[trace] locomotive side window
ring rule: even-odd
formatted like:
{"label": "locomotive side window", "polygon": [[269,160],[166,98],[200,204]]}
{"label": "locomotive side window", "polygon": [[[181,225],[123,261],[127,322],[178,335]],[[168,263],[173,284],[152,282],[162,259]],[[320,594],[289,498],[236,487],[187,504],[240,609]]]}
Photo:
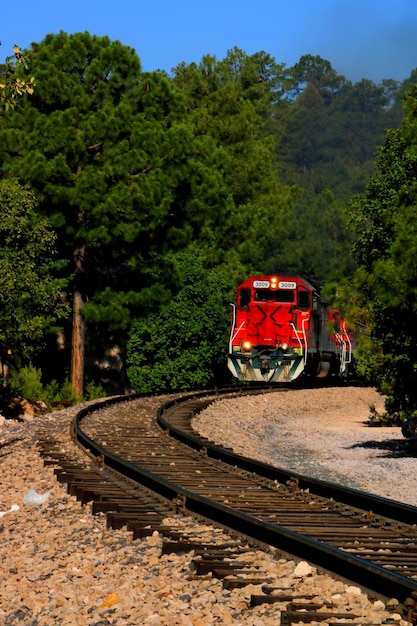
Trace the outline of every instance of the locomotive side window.
{"label": "locomotive side window", "polygon": [[245,289],[241,289],[240,294],[239,305],[242,307],[248,307],[249,304],[251,299],[251,292],[249,288],[243,288]]}
{"label": "locomotive side window", "polygon": [[263,289],[255,291],[254,299],[257,301],[272,301],[286,303],[290,303],[294,302],[294,292],[291,290],[281,290],[283,289],[276,290]]}
{"label": "locomotive side window", "polygon": [[302,309],[306,309],[309,308],[310,304],[310,296],[308,291],[304,290],[299,290],[297,296],[297,306]]}

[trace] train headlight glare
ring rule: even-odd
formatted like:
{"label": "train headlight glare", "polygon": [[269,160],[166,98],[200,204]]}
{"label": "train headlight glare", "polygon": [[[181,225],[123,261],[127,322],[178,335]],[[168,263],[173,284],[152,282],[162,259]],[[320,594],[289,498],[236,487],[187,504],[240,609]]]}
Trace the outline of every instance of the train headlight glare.
{"label": "train headlight glare", "polygon": [[252,346],[251,342],[247,341],[243,341],[245,342],[242,342],[242,349],[245,351],[251,351],[252,347]]}
{"label": "train headlight glare", "polygon": [[286,343],[282,343],[281,346],[282,350],[285,351],[288,349],[288,344]]}

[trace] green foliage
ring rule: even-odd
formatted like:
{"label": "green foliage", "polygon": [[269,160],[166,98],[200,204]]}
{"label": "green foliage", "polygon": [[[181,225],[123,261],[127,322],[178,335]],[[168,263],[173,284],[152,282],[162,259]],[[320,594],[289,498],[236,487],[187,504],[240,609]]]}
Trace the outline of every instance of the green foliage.
{"label": "green foliage", "polygon": [[[403,115],[397,104],[402,86],[388,79],[380,85],[364,80],[354,85],[336,73],[329,62],[308,54],[288,70],[263,51],[249,56],[235,47],[221,61],[207,54],[200,63],[180,64],[171,77],[159,72],[143,73],[136,52],[118,42],[84,33],[68,34],[61,32],[33,45],[29,55],[31,67],[19,64],[14,75],[27,84],[36,75],[36,90],[8,115],[0,110],[0,163],[4,176],[11,174],[32,187],[39,202],[29,222],[39,244],[18,234],[16,215],[5,216],[4,229],[13,235],[4,239],[1,261],[6,269],[0,282],[0,340],[9,341],[26,362],[43,343],[46,333],[55,325],[70,326],[55,298],[64,285],[69,302],[74,292],[81,293],[89,347],[94,351],[115,343],[124,348],[133,319],[137,320],[129,341],[134,375],[140,390],[206,386],[223,357],[226,331],[224,294],[251,272],[299,272],[338,282],[353,272],[355,263],[350,253],[352,234],[344,209],[352,193],[362,193],[374,167],[376,148],[386,127],[395,127]],[[371,178],[369,192],[353,204],[356,260],[360,268],[354,280],[360,290],[350,303],[370,334],[363,333],[363,375],[370,376],[384,361],[388,332],[376,350],[374,332],[378,320],[366,312],[368,298],[377,298],[385,307],[383,275],[393,281],[397,261],[413,277],[413,201],[402,224],[396,222],[397,197],[401,191],[394,179],[407,178],[413,160],[404,165],[401,157],[415,130],[414,123],[400,134],[389,133],[385,150],[394,158]],[[193,291],[193,280],[203,294],[207,279],[219,303],[202,310],[211,339],[207,343],[194,316],[198,294]],[[50,261],[55,246],[65,264],[58,284]],[[404,300],[411,306],[412,296],[398,289],[389,302]],[[45,216],[56,232],[56,243],[36,229],[51,230]],[[366,271],[377,271],[381,279],[368,281]],[[222,338],[214,339],[213,321],[221,330]],[[18,289],[7,279],[13,269]],[[411,252],[406,263],[403,247]],[[22,258],[30,261],[24,269]]]}
{"label": "green foliage", "polygon": [[347,276],[351,275],[355,267],[351,252],[353,238],[352,230],[349,226],[348,215],[344,204],[337,198],[333,192],[328,189],[316,194],[305,191],[295,201],[291,247],[287,244],[286,251],[293,249],[297,254],[288,257],[292,262],[289,269],[307,275],[319,277],[326,281],[338,281]]}
{"label": "green foliage", "polygon": [[350,277],[355,270],[357,257],[352,256],[353,232],[348,223],[347,206],[352,195],[364,192],[369,178],[374,172],[378,145],[383,141],[385,129],[398,127],[403,114],[398,102],[404,87],[395,81],[385,80],[379,86],[365,78],[354,85],[335,72],[330,63],[318,56],[306,55],[288,71],[283,84],[283,97],[288,105],[280,108],[279,122],[273,131],[276,139],[275,163],[282,182],[299,185],[302,191],[295,200],[292,223],[291,249],[296,250],[293,268],[300,272],[318,276],[327,282]]}
{"label": "green foliage", "polygon": [[404,420],[406,416],[401,417],[395,414],[396,413],[391,414],[388,412],[378,413],[372,404],[370,407],[370,414],[368,420],[369,426],[374,427],[389,427],[398,426]]}
{"label": "green foliage", "polygon": [[[83,311],[86,321],[95,327],[95,338],[117,341],[123,345],[132,316],[155,307],[176,288],[177,278],[166,258],[170,252],[184,248],[190,241],[199,239],[216,246],[223,236],[225,216],[235,203],[232,192],[239,198],[253,193],[253,189],[244,190],[247,180],[240,183],[232,173],[233,161],[210,128],[222,120],[219,114],[203,132],[196,132],[194,120],[188,115],[184,95],[161,73],[142,74],[138,58],[133,51],[117,42],[83,33],[73,34],[48,35],[41,44],[33,44],[32,69],[38,79],[34,97],[26,100],[18,113],[5,120],[0,135],[4,171],[11,171],[33,186],[40,201],[40,210],[48,216],[57,232],[59,252],[69,261],[67,274],[71,287],[81,292],[87,304]],[[227,94],[227,105],[231,110],[229,121],[236,116],[233,128],[221,127],[218,132],[237,135],[239,158],[243,164],[249,126],[256,126],[260,122],[247,102],[234,103],[233,94]],[[254,161],[251,176],[262,182],[263,172],[259,173]],[[74,277],[73,259],[77,250],[83,250],[83,255],[75,255],[79,270]]]}
{"label": "green foliage", "polygon": [[46,398],[45,401],[50,407],[58,408],[75,405],[80,403],[85,399],[81,396],[75,393],[69,380],[63,382],[60,387],[56,390],[56,383],[53,379],[45,388],[45,394]]}
{"label": "green foliage", "polygon": [[162,392],[204,388],[221,381],[225,373],[225,356],[228,337],[229,321],[227,312],[230,299],[230,282],[226,268],[205,268],[204,261],[194,246],[177,257],[182,283],[181,288],[169,303],[162,305],[158,312],[136,320],[131,330],[128,345],[128,375],[134,389],[138,392]]}
{"label": "green foliage", "polygon": [[8,379],[8,385],[13,395],[22,397],[32,402],[43,400],[45,393],[41,380],[42,374],[41,370],[31,365],[17,370],[12,370]]}
{"label": "green foliage", "polygon": [[55,379],[44,385],[42,381],[42,370],[30,364],[17,370],[12,370],[7,381],[7,388],[11,395],[17,397],[21,397],[31,402],[37,403],[42,402],[47,406],[49,411],[53,409],[70,405],[75,405],[85,400],[92,400],[104,397],[105,393],[101,385],[97,385],[91,382],[87,384],[84,396],[77,396],[74,392],[72,386],[68,380],[64,381],[60,386]]}
{"label": "green foliage", "polygon": [[417,276],[416,253],[417,230],[415,216],[417,196],[417,87],[408,94],[404,104],[406,116],[398,131],[389,131],[379,153],[376,173],[370,180],[365,194],[354,199],[352,203],[352,219],[356,231],[355,252],[359,265],[352,287],[345,295],[345,305],[353,322],[361,319],[362,327],[368,330],[359,337],[358,365],[387,397],[386,406],[388,417],[400,421],[417,410]]}
{"label": "green foliage", "polygon": [[306,55],[288,71],[289,76],[286,82],[286,97],[291,104],[283,111],[276,133],[277,142],[276,155],[278,169],[285,182],[301,184],[310,193],[319,194],[329,188],[339,200],[347,202],[352,194],[364,191],[367,180],[373,171],[377,147],[383,140],[385,128],[397,126],[401,119],[401,111],[397,104],[401,88],[393,81],[378,85],[369,80],[364,79],[353,85],[342,76],[338,75],[329,63],[318,56]]}
{"label": "green foliage", "polygon": [[225,203],[216,220],[211,220],[204,231],[206,245],[210,238],[220,260],[233,264],[236,259],[248,268],[260,267],[265,263],[290,266],[289,251],[295,248],[285,245],[292,236],[294,200],[298,193],[298,189],[282,185],[277,178],[274,166],[274,146],[270,130],[283,80],[283,68],[275,63],[271,57],[263,52],[250,56],[235,47],[222,62],[206,55],[199,64],[181,65],[174,70],[173,84],[180,89],[189,105],[188,115],[196,133],[202,137],[209,136],[219,148],[221,179],[216,171],[212,179],[212,188],[215,202],[224,197]]}
{"label": "green foliage", "polygon": [[42,379],[42,370],[30,364],[19,369],[12,370],[8,378],[7,383],[8,389],[13,396],[20,397],[34,403],[44,402],[50,411],[52,406],[67,405],[72,405],[81,402],[82,398],[75,396],[69,382],[65,381],[60,387],[54,379],[44,386]]}
{"label": "green foliage", "polygon": [[84,396],[85,400],[88,401],[99,399],[105,397],[105,392],[102,385],[94,383],[95,382],[91,381],[86,384]]}
{"label": "green foliage", "polygon": [[16,75],[16,71],[20,66],[28,70],[29,66],[29,61],[27,56],[22,54],[19,47],[16,44],[13,49],[13,55],[7,57],[4,66],[0,67],[0,105],[4,106],[5,110],[14,109],[18,101],[26,94],[33,95],[35,86],[35,79],[32,75],[28,80],[24,80]]}
{"label": "green foliage", "polygon": [[28,360],[41,349],[45,335],[68,311],[66,303],[61,302],[61,291],[65,284],[62,280],[57,280],[56,275],[62,264],[54,261],[56,238],[47,220],[36,213],[37,203],[33,192],[19,184],[16,179],[0,180],[0,202],[2,217],[0,224],[0,342],[12,349],[15,362],[19,363],[21,359]]}

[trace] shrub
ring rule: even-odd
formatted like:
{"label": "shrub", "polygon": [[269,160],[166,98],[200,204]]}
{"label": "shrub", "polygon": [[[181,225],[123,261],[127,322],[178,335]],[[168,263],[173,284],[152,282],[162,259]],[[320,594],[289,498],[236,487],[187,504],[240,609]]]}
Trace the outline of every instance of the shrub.
{"label": "shrub", "polygon": [[32,402],[43,400],[46,401],[44,397],[45,393],[41,380],[41,370],[31,365],[17,370],[12,370],[8,378],[8,385],[12,393],[17,396],[20,396]]}
{"label": "shrub", "polygon": [[44,402],[50,411],[52,407],[66,406],[78,404],[86,400],[93,400],[105,396],[105,392],[101,385],[96,385],[90,382],[86,385],[85,396],[78,396],[74,392],[70,382],[66,380],[60,387],[56,380],[51,380],[45,387],[42,383],[42,371],[32,365],[30,365],[17,370],[12,371],[8,379],[7,384],[11,395],[24,398],[31,402]]}

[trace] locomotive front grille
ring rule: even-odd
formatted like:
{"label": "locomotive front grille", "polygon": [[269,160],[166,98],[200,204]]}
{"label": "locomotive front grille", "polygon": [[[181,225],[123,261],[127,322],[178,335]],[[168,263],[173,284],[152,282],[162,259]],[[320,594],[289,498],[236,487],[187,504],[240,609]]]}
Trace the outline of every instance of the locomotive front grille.
{"label": "locomotive front grille", "polygon": [[259,359],[259,366],[262,373],[266,373],[270,371],[271,363],[271,358],[268,356],[261,356]]}

